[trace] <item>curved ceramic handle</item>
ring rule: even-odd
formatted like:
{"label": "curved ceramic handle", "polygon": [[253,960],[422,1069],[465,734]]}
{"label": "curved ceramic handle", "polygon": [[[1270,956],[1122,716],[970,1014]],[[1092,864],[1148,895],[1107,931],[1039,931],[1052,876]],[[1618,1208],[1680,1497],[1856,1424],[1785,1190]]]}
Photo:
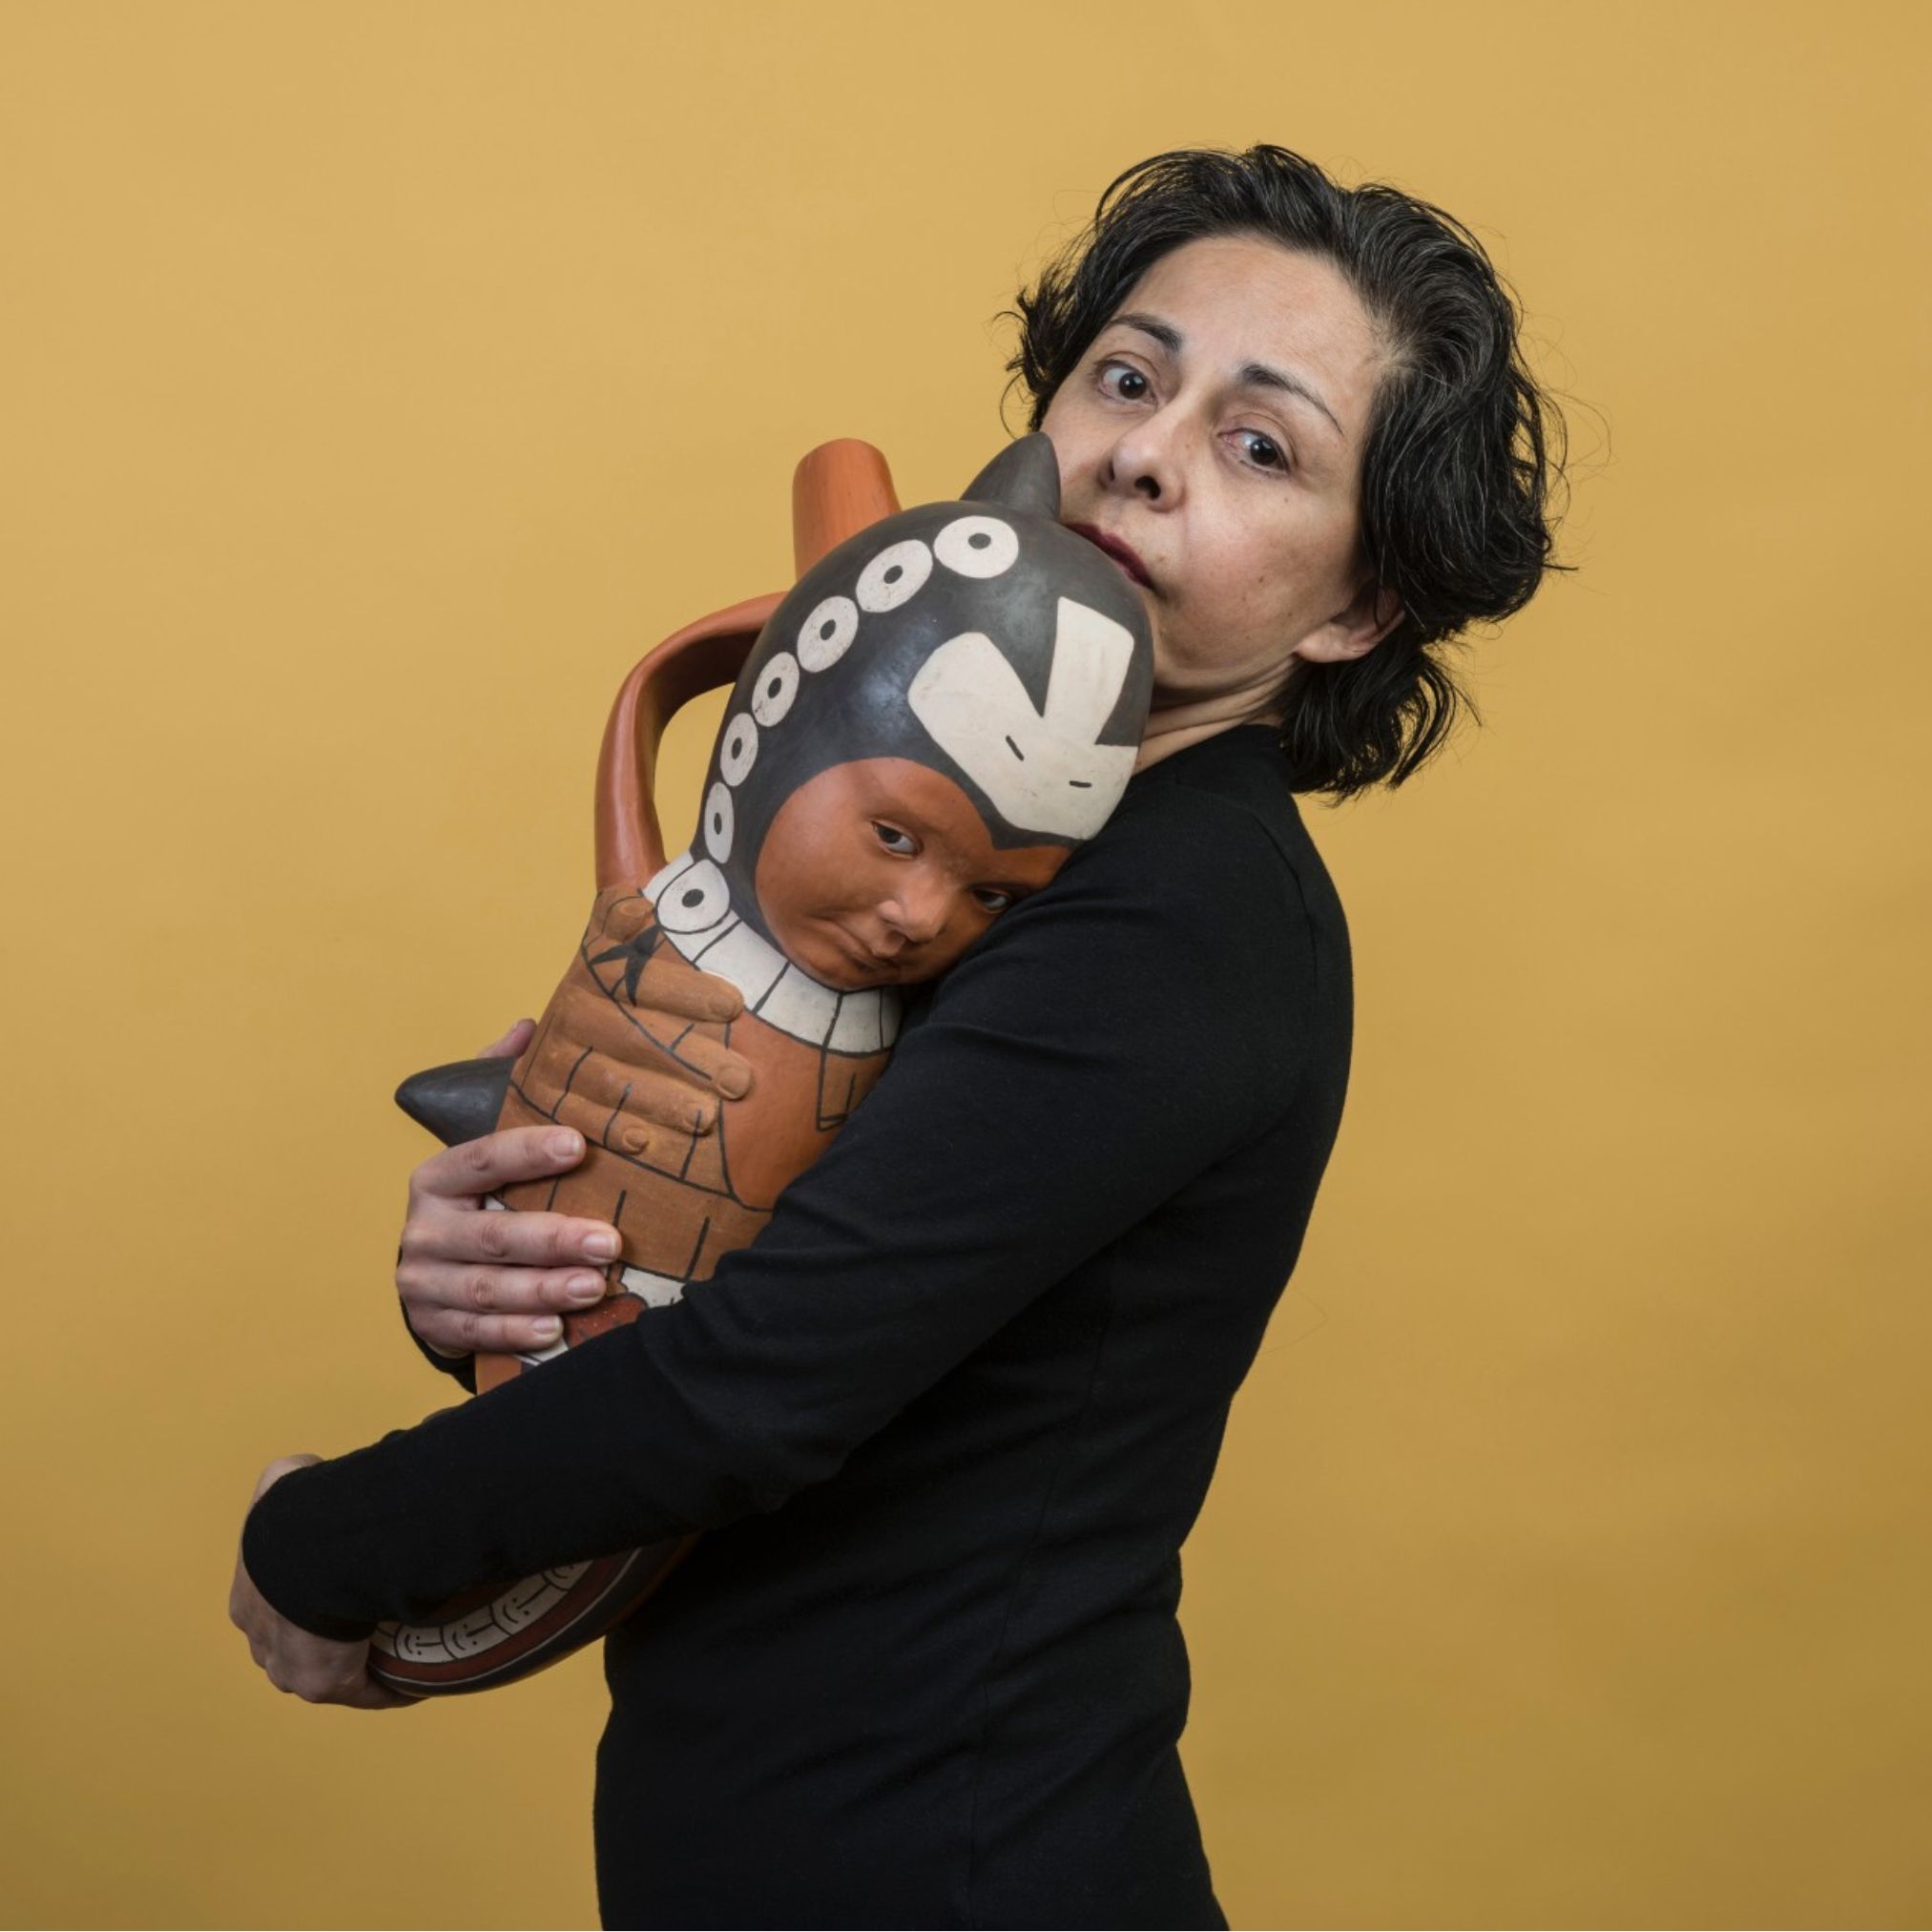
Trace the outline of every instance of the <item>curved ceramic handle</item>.
{"label": "curved ceramic handle", "polygon": [[[754,642],[785,593],[769,593],[713,613],[673,634],[634,667],[621,687],[609,718],[599,758],[595,800],[595,852],[597,890],[643,884],[667,862],[654,798],[657,755],[665,726],[679,708],[706,691],[735,683]],[[793,483],[794,542],[797,575],[801,576],[836,545],[899,509],[886,463],[877,448],[852,438],[815,447],[798,466]]]}

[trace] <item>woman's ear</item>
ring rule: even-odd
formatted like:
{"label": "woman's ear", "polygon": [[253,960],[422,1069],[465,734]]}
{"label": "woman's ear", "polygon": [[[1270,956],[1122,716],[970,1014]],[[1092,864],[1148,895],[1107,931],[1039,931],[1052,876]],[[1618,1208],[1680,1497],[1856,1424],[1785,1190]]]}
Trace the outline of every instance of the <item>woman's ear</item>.
{"label": "woman's ear", "polygon": [[1352,660],[1363,655],[1394,629],[1404,615],[1402,606],[1392,591],[1364,582],[1347,607],[1308,634],[1290,654],[1311,662],[1337,662]]}

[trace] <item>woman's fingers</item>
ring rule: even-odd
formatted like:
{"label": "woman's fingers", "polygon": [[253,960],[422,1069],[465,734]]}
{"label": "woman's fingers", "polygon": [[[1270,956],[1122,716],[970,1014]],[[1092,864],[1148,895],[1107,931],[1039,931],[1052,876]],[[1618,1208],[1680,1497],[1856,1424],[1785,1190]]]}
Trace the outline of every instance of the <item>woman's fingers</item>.
{"label": "woman's fingers", "polygon": [[606,1286],[603,1275],[585,1268],[549,1271],[470,1264],[419,1261],[406,1264],[408,1279],[405,1294],[412,1328],[430,1345],[452,1356],[482,1352],[521,1352],[549,1346],[559,1338],[561,1313],[592,1307],[604,1298]]}
{"label": "woman's fingers", "polygon": [[326,1700],[361,1710],[383,1710],[411,1708],[427,1700],[395,1691],[367,1674],[365,1666],[364,1675],[349,1693],[338,1694]]}
{"label": "woman's fingers", "polygon": [[[420,1700],[390,1691],[368,1676],[367,1669],[368,1642],[341,1643],[316,1636],[286,1620],[259,1591],[238,1548],[229,1602],[229,1616],[247,1640],[251,1657],[275,1688],[319,1703],[340,1703],[363,1710],[398,1708]],[[272,1463],[257,1484],[254,1502],[291,1470],[317,1463],[316,1456],[303,1454]]]}
{"label": "woman's fingers", "polygon": [[602,1221],[542,1211],[469,1213],[444,1205],[440,1211],[413,1214],[405,1224],[399,1253],[400,1261],[479,1263],[523,1268],[564,1268],[580,1263],[599,1267],[615,1257],[618,1243],[615,1228]]}
{"label": "woman's fingers", "polygon": [[483,1048],[475,1057],[501,1057],[515,1058],[523,1052],[535,1033],[535,1022],[526,1016],[513,1023],[510,1028],[492,1045]]}
{"label": "woman's fingers", "polygon": [[298,1452],[278,1459],[266,1466],[258,1481],[250,1502],[258,1501],[271,1487],[288,1474],[299,1468],[316,1465],[322,1459],[312,1452]]}
{"label": "woman's fingers", "polygon": [[617,1231],[607,1223],[551,1213],[492,1211],[485,1198],[504,1186],[569,1172],[583,1156],[585,1138],[573,1130],[553,1126],[503,1131],[436,1154],[416,1169],[396,1269],[396,1284],[410,1327],[426,1345],[447,1356],[497,1351],[519,1352],[550,1345],[560,1334],[555,1311],[593,1304],[604,1293],[603,1269],[619,1252]]}
{"label": "woman's fingers", "polygon": [[476,1205],[482,1197],[514,1182],[543,1178],[570,1171],[580,1162],[586,1148],[581,1135],[567,1128],[545,1126],[502,1130],[443,1151],[426,1159],[412,1172],[411,1195]]}

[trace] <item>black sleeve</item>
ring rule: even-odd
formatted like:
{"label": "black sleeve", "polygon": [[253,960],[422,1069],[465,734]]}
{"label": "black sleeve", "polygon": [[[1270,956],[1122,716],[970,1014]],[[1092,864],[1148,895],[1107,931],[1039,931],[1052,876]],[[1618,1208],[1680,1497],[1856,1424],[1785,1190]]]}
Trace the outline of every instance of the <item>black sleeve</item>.
{"label": "black sleeve", "polygon": [[256,1506],[244,1529],[244,1558],[258,1588],[284,1615],[319,1633],[347,1639],[384,1619],[419,1620],[456,1591],[732,1521],[829,1478],[860,1444],[1056,1280],[1114,1239],[1282,1109],[1305,1051],[1315,951],[1294,875],[1256,819],[1223,800],[1170,784],[1135,794],[1050,886],[1009,910],[935,991],[926,1020],[904,1034],[890,1068],[824,1157],[782,1194],[767,1230],[683,1298],[468,1402],[344,1457],[289,1474]]}

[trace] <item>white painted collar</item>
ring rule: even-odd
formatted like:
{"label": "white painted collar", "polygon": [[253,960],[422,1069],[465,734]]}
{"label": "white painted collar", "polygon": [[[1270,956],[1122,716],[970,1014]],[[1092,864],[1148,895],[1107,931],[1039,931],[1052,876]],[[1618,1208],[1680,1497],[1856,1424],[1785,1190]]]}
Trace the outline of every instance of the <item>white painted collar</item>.
{"label": "white painted collar", "polygon": [[880,1051],[896,1041],[901,1016],[900,993],[890,987],[843,991],[825,987],[784,957],[732,907],[728,884],[717,865],[686,850],[672,861],[644,886],[667,940],[686,961],[733,983],[744,997],[748,1008],[771,1026],[809,1045],[857,1056]]}

